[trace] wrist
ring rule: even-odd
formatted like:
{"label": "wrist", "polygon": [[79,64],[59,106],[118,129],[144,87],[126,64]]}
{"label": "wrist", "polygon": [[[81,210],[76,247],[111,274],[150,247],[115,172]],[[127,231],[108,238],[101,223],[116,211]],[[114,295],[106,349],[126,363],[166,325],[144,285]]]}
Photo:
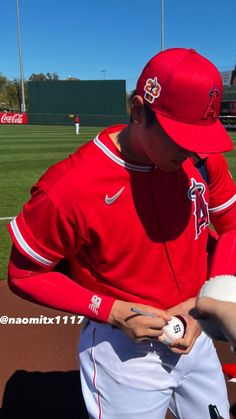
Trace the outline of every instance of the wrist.
{"label": "wrist", "polygon": [[111,308],[107,321],[109,324],[113,325],[117,325],[118,322],[119,324],[120,312],[120,307],[123,302],[119,300],[115,300],[112,305]]}
{"label": "wrist", "polygon": [[[94,311],[93,307],[91,311],[91,303],[88,305],[89,309],[86,314],[89,318],[98,321],[108,323],[110,323],[109,319],[115,300],[114,298],[107,296],[95,295],[96,299],[97,297],[101,303],[99,303],[99,308],[95,310]],[[94,296],[93,296],[91,300],[92,301]]]}

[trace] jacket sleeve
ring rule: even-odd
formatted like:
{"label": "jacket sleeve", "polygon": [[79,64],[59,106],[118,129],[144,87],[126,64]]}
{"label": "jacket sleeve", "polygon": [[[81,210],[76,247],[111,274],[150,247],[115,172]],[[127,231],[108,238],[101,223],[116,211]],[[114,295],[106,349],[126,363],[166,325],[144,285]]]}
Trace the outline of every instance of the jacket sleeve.
{"label": "jacket sleeve", "polygon": [[95,293],[81,286],[63,273],[50,270],[50,267],[45,267],[34,262],[25,256],[13,245],[10,258],[8,270],[8,280],[9,288],[16,294],[32,302],[57,309],[85,316],[98,321],[107,322],[113,304],[115,300],[110,297]]}

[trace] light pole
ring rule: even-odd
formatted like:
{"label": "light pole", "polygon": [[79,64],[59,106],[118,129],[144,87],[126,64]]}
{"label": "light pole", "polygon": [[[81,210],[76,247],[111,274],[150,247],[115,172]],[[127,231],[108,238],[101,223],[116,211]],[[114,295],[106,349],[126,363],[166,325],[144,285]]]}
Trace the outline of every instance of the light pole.
{"label": "light pole", "polygon": [[21,40],[20,21],[19,11],[19,7],[18,0],[16,0],[16,7],[17,17],[18,35],[18,40],[19,52],[20,70],[21,88],[21,110],[22,112],[26,112],[25,100],[24,85],[23,68],[22,59]]}
{"label": "light pole", "polygon": [[165,50],[164,49],[164,0],[161,0],[161,51]]}
{"label": "light pole", "polygon": [[106,75],[107,70],[105,69],[100,71],[103,73],[103,78],[105,81]]}

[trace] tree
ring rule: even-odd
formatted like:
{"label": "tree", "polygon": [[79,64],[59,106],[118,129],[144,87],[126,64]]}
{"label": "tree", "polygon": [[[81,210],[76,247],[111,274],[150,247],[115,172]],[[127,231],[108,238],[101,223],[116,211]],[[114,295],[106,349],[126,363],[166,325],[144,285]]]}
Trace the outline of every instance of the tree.
{"label": "tree", "polygon": [[50,81],[59,80],[59,77],[57,73],[51,73],[49,72],[45,74],[43,73],[33,73],[29,78],[30,81],[45,81],[49,80]]}
{"label": "tree", "polygon": [[9,82],[6,87],[5,92],[6,97],[7,109],[12,110],[16,110],[20,109],[20,100],[19,91],[17,87],[14,82]]}
{"label": "tree", "polygon": [[47,80],[47,78],[45,74],[41,73],[34,73],[29,77],[29,81],[43,81]]}
{"label": "tree", "polygon": [[7,83],[7,78],[0,73],[0,94],[3,92]]}
{"label": "tree", "polygon": [[53,81],[55,80],[59,80],[59,77],[57,73],[56,72],[54,73],[46,73],[47,80]]}
{"label": "tree", "polygon": [[0,73],[0,108],[2,109],[6,109],[8,105],[7,95],[6,94],[7,78]]}
{"label": "tree", "polygon": [[[18,79],[14,79],[13,81],[9,81],[6,77],[0,74],[0,110],[5,110],[19,112],[21,108],[21,104],[22,100],[21,95],[21,81]],[[24,81],[24,85],[25,99],[26,109],[28,106],[28,85],[26,81]]]}
{"label": "tree", "polygon": [[80,80],[80,79],[72,76],[68,76],[65,80],[69,81]]}
{"label": "tree", "polygon": [[[18,79],[14,79],[13,83],[15,90],[16,93],[15,93],[14,97],[16,100],[17,107],[20,111],[21,107],[22,99],[21,85],[21,81]],[[27,81],[24,81],[24,85],[25,101],[26,109],[28,109],[28,85]],[[9,97],[10,99],[10,96]]]}

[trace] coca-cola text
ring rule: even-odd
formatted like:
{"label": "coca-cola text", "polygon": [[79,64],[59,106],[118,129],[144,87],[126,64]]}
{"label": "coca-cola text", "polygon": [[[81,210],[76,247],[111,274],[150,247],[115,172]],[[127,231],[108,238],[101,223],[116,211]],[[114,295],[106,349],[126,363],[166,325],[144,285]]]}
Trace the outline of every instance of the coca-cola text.
{"label": "coca-cola text", "polygon": [[0,113],[0,124],[27,124],[28,122],[27,114],[25,113]]}

